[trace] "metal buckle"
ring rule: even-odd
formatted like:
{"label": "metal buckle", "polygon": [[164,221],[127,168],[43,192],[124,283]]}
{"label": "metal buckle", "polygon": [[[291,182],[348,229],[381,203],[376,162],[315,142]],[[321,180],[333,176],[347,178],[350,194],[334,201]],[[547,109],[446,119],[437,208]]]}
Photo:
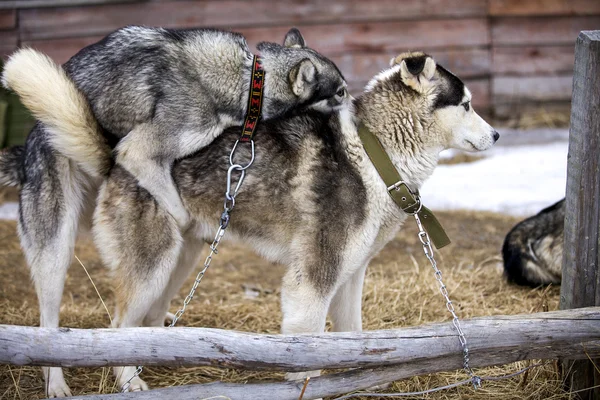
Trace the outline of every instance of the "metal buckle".
{"label": "metal buckle", "polygon": [[400,180],[387,188],[388,191],[395,190],[397,191],[400,190],[400,186],[404,185],[412,196],[417,196],[417,194],[413,192],[405,181],[401,180]]}
{"label": "metal buckle", "polygon": [[[412,195],[416,202],[414,203],[402,208],[404,212],[410,215],[414,215],[421,211],[422,207],[422,203],[419,194],[412,191],[406,182],[402,180],[400,180],[387,188],[388,192],[390,192],[393,190],[400,191],[400,186],[404,185],[409,193]],[[413,208],[418,204],[417,210],[413,212],[406,211],[406,209]],[[403,197],[401,200],[406,201],[407,199]]]}

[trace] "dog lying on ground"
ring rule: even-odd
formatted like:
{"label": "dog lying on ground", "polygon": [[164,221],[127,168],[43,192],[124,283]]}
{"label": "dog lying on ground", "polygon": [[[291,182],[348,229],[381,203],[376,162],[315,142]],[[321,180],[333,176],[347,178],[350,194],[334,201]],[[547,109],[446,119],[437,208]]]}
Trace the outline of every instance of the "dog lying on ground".
{"label": "dog lying on ground", "polygon": [[[65,143],[49,135],[50,143],[72,158],[85,157],[100,146],[105,153],[110,149],[106,140],[108,131],[117,141],[116,162],[136,177],[139,182],[183,227],[190,221],[172,179],[171,168],[174,161],[195,152],[208,144],[228,127],[242,125],[247,110],[252,71],[253,57],[244,37],[236,33],[205,29],[179,30],[131,26],[117,30],[100,41],[81,50],[62,67],[85,97],[100,128],[86,132],[69,125],[78,123],[71,117],[55,116],[70,134]],[[295,110],[314,108],[328,113],[349,99],[343,77],[332,62],[306,46],[303,37],[297,29],[291,29],[285,37],[284,46],[264,42],[257,45],[265,74],[262,118],[270,119]],[[64,101],[52,91],[53,75],[40,75],[41,65],[52,64],[50,59],[30,49],[22,49],[13,54],[4,68],[3,83],[17,92],[29,108],[36,114],[35,105],[42,101],[35,80],[44,80],[46,101]],[[90,166],[84,170],[94,176],[105,174],[113,161],[110,157],[111,163]]]}
{"label": "dog lying on ground", "polygon": [[[423,53],[404,53],[393,59],[391,67],[374,77],[354,103],[328,115],[312,111],[261,123],[256,134],[256,157],[238,194],[226,238],[245,241],[266,258],[288,266],[282,285],[282,333],[323,332],[327,313],[331,315],[336,331],[361,331],[361,295],[366,268],[369,262],[396,234],[407,216],[392,200],[384,183],[366,154],[357,131],[360,122],[376,135],[408,186],[415,192],[433,172],[441,151],[448,148],[476,151],[489,149],[500,135],[472,109],[470,92],[461,80]],[[118,164],[111,169],[102,185],[94,212],[93,227],[95,242],[104,261],[114,273],[117,310],[114,326],[162,325],[171,300],[198,261],[203,242],[212,240],[222,209],[230,149],[239,135],[239,129],[228,129],[210,145],[173,165],[173,178],[191,220],[189,228],[183,231],[176,220],[150,193],[139,186],[135,176]],[[66,268],[70,259],[76,227],[80,219],[89,218],[89,213],[79,214],[80,206],[69,202],[71,186],[85,184],[83,171],[108,161],[96,157],[111,157],[99,147],[90,160],[79,158],[71,160],[52,148],[43,129],[38,129],[31,134],[25,149],[13,148],[0,156],[0,174],[6,182],[22,185],[19,228],[39,296],[43,324],[45,315],[57,316]],[[47,264],[37,262],[39,243],[47,243],[39,256],[44,257],[51,244],[66,250],[59,253],[60,259]],[[121,384],[133,374],[133,366],[115,370]],[[58,199],[48,199],[46,188],[57,182],[57,177],[63,177],[55,191]],[[130,390],[145,390],[148,386],[138,377],[131,382]],[[318,375],[318,371],[288,374],[289,379]],[[85,98],[70,105],[56,103],[53,107],[83,107]],[[50,384],[66,387],[61,373]],[[250,157],[249,149],[243,146],[238,153],[239,158]],[[69,131],[56,131],[53,135],[69,137]],[[49,228],[37,230],[32,222],[39,219],[43,221],[37,226]],[[51,114],[58,111],[49,108],[41,111]],[[43,201],[52,201],[55,207],[49,207]],[[98,125],[90,125],[86,129],[93,131]],[[66,223],[50,224],[65,219]]]}
{"label": "dog lying on ground", "polygon": [[562,277],[562,265],[564,238],[565,199],[564,199],[544,209],[537,214],[522,221],[514,227],[506,236],[502,250],[504,265],[505,275],[509,282],[513,282],[517,284],[534,287],[551,284],[560,284]]}

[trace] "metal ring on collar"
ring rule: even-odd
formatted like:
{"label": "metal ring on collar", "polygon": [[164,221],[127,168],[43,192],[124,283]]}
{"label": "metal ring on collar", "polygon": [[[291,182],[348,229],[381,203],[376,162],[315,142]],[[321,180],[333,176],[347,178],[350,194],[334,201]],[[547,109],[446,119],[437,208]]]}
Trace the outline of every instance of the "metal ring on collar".
{"label": "metal ring on collar", "polygon": [[230,165],[232,166],[236,165],[240,166],[242,170],[244,170],[251,166],[254,161],[255,157],[255,150],[254,141],[250,139],[251,149],[251,158],[247,165],[242,167],[240,164],[234,164],[233,159],[233,157],[236,151],[238,144],[241,140],[237,140],[234,145],[232,149],[229,157]]}
{"label": "metal ring on collar", "polygon": [[[418,214],[421,210],[423,206],[423,204],[420,198],[420,196],[416,195],[415,194],[415,199],[418,204],[418,206],[417,210],[413,212],[409,212],[405,210],[404,211],[409,215],[414,215]],[[410,206],[410,207],[414,206],[414,204]]]}

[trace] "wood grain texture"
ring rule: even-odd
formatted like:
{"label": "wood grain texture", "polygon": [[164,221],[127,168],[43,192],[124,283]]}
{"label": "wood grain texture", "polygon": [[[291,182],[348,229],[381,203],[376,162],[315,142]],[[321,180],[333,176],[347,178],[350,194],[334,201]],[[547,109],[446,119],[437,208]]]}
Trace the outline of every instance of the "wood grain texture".
{"label": "wood grain texture", "polygon": [[[431,23],[426,21],[406,22],[359,23],[325,25],[299,26],[309,46],[330,57],[352,53],[397,53],[409,50],[443,49],[447,47],[476,47],[489,45],[489,36],[485,19],[465,19],[456,21],[450,20],[440,20],[436,22],[436,28],[431,30]],[[92,36],[92,37],[35,40],[22,38],[23,43],[40,49],[44,48],[54,58],[60,62],[66,61],[65,55],[74,55],[84,43],[90,44],[98,40],[103,36]],[[261,41],[282,42],[290,26],[283,27],[255,28],[236,29],[243,34],[252,48]]]}
{"label": "wood grain texture", "polygon": [[[121,394],[97,395],[74,397],[73,400],[123,400],[127,399],[142,400],[158,400],[175,398],[179,400],[193,400],[213,398],[298,400],[305,381],[292,381],[290,382],[256,383],[235,384],[219,382],[195,385],[186,385],[140,392]],[[376,368],[364,368],[312,378],[307,386],[304,398],[311,399],[329,396],[334,396],[365,389],[414,376],[443,371],[460,369],[462,365],[461,356],[455,356],[444,360],[422,360],[384,367]],[[480,358],[471,360],[471,365],[476,368],[498,365],[529,358],[540,358],[536,352],[530,353],[526,351],[522,353],[503,353],[493,360]],[[581,350],[573,349],[569,344],[559,351],[562,354],[575,350],[574,354],[581,354]],[[590,347],[593,355],[598,353],[600,342],[596,342]]]}
{"label": "wood grain texture", "polygon": [[544,101],[567,101],[571,98],[572,88],[572,76],[568,74],[564,75],[550,76],[526,76],[522,77],[506,76],[500,76],[492,78],[492,100],[493,104],[510,103],[537,102]]}
{"label": "wood grain texture", "polygon": [[283,26],[288,28],[293,25],[324,23],[338,23],[362,21],[368,22],[398,20],[408,20],[453,17],[483,17],[486,13],[485,2],[478,0],[465,0],[458,2],[447,0],[408,1],[400,3],[395,0],[362,1],[358,0],[333,0],[329,1],[307,0],[300,2],[289,0],[280,1],[264,0],[207,0],[203,1],[165,1],[144,3],[142,12],[139,4],[119,4],[99,6],[21,10],[20,15],[20,24],[24,40],[87,35],[104,35],[122,26],[134,24],[153,26],[187,28],[207,26],[229,28],[260,26]]}
{"label": "wood grain texture", "polygon": [[558,15],[589,15],[600,14],[600,2],[596,0],[503,0],[488,0],[489,15],[494,16],[535,16]]}
{"label": "wood grain texture", "polygon": [[18,35],[16,31],[0,31],[0,57],[5,59],[17,48],[18,42]]}
{"label": "wood grain texture", "polygon": [[529,75],[543,75],[566,74],[572,74],[574,62],[574,45],[565,45],[563,46],[537,46],[515,47],[493,47],[492,54],[491,70],[494,75],[514,75],[518,76]]}
{"label": "wood grain texture", "polygon": [[[444,47],[463,46],[468,48],[464,51],[473,51],[475,55],[482,57],[471,65],[481,65],[475,68],[486,68],[486,63],[489,63],[489,55],[485,50],[469,49],[470,46],[476,47],[489,45],[489,37],[484,19],[466,19],[460,21],[440,20],[436,30],[427,29],[430,24],[426,22],[400,22],[330,25],[317,25],[301,28],[303,34],[309,45],[329,57],[344,56],[350,53],[359,53],[366,57],[373,53],[377,56],[383,54],[396,55],[401,52],[409,50],[431,49],[431,53],[440,49],[440,55],[445,53]],[[36,48],[46,53],[58,62],[63,63],[83,47],[100,40],[103,36],[90,36],[88,37],[39,40],[22,40],[23,44]],[[264,40],[282,42],[289,27],[277,27],[273,28],[250,28],[237,30],[245,35],[251,47]],[[469,61],[460,61],[460,52],[448,52],[448,57],[457,65],[468,65]],[[473,33],[473,37],[465,39],[469,32]],[[389,57],[385,64],[389,63]]]}
{"label": "wood grain texture", "polygon": [[[561,289],[561,309],[568,309],[600,304],[600,201],[600,116],[600,31],[582,32],[577,39],[575,54],[575,61],[567,175],[563,270]],[[591,362],[566,363],[574,372],[566,376],[567,383],[572,390],[579,390],[595,386],[600,383],[600,375]],[[579,393],[582,399],[600,399],[600,388]]]}
{"label": "wood grain texture", "polygon": [[12,9],[14,10],[0,10],[0,30],[3,30],[12,29],[16,27],[16,10]]}
{"label": "wood grain texture", "polygon": [[71,38],[37,41],[23,41],[21,45],[30,47],[40,51],[48,55],[57,63],[62,64],[65,62],[83,48],[102,39],[104,36],[93,36],[89,37]]}
{"label": "wood grain texture", "polygon": [[573,44],[579,32],[583,30],[596,29],[600,26],[600,15],[594,16],[568,17],[542,17],[520,18],[495,18],[491,20],[492,44],[496,46],[519,45],[517,46],[534,45],[548,45]]}
{"label": "wood grain texture", "polygon": [[[471,365],[476,368],[529,359],[560,358],[565,356],[586,357],[585,352],[594,357],[600,354],[600,342],[596,339],[599,335],[600,308],[592,308],[530,315],[486,318],[465,321],[468,331],[467,336],[472,350]],[[417,357],[403,363],[374,368],[364,365],[359,369],[312,378],[304,398],[313,398],[337,395],[413,376],[442,371],[460,369],[462,365],[462,356],[455,335],[447,336],[452,330],[449,324],[437,324],[418,328],[358,333],[342,333],[313,336],[298,335],[290,345],[306,345],[312,337],[314,346],[307,349],[312,356],[326,357],[330,352],[317,346],[323,345],[323,339],[344,338],[358,340],[370,337],[367,342],[360,342],[364,346],[362,355],[371,356],[378,354],[380,359],[387,359],[388,354],[396,349],[373,347],[377,341],[410,341],[415,344],[417,340],[454,341],[446,346],[445,355]],[[244,398],[291,400],[298,399],[304,381],[285,382],[232,384],[219,382],[201,385],[187,385],[141,392],[121,394],[81,396],[73,399],[105,400],[114,399],[158,399],[175,398],[185,400],[222,396],[233,399]],[[254,353],[260,351],[260,341],[252,341],[250,337],[269,338],[285,338],[279,335],[255,335],[245,334],[250,341],[245,345]],[[504,351],[501,347],[519,336],[518,342],[525,344],[522,349]],[[525,329],[516,331],[505,326],[509,321],[526,323],[528,317],[532,318]],[[478,337],[487,344],[480,349],[474,349],[474,337]],[[75,334],[75,330],[64,330],[59,334],[55,328],[53,334],[57,337]],[[174,328],[173,331],[209,331],[196,328]],[[414,349],[414,353],[429,354],[430,347]],[[277,349],[269,348],[263,355],[268,359]],[[431,337],[431,328],[437,328],[437,333],[441,334],[440,338]],[[143,334],[133,338],[137,341],[148,339],[149,335]],[[214,349],[226,355],[230,347]],[[297,348],[292,346],[289,357],[295,357]],[[411,346],[407,346],[405,342],[406,352],[411,354]],[[21,327],[25,329],[35,329],[41,333],[41,328]],[[450,330],[440,331],[444,326]],[[478,326],[472,324],[487,322]],[[500,331],[494,331],[499,325]],[[138,328],[139,333],[145,328]],[[159,328],[164,332],[167,328]]]}
{"label": "wood grain texture", "polygon": [[148,0],[2,0],[0,3],[0,9],[18,9],[40,7],[58,7],[84,5],[107,4],[135,2],[142,2]]}
{"label": "wood grain texture", "polygon": [[[201,328],[153,328],[99,329],[39,328],[20,326],[0,325],[0,363],[21,365],[74,366],[145,365],[182,366],[201,365],[263,370],[297,371],[330,368],[376,367],[428,359],[460,358],[462,350],[452,323],[443,323],[403,329],[365,332],[345,332],[316,335],[270,335]],[[600,308],[591,308],[545,313],[479,318],[461,322],[473,360],[477,359],[491,361],[503,354],[527,354],[533,358],[551,358],[579,353],[584,358],[583,346],[600,341]],[[568,347],[573,353],[563,353],[562,347]]]}

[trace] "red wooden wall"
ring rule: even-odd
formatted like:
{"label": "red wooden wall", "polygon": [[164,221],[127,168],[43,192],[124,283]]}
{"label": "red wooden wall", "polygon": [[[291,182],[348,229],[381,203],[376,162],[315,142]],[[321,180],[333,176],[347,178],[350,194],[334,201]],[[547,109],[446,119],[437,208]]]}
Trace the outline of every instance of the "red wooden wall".
{"label": "red wooden wall", "polygon": [[0,4],[0,55],[5,57],[19,46],[30,46],[42,50],[59,62],[64,62],[82,47],[99,39],[116,28],[130,24],[184,28],[208,26],[240,31],[252,45],[261,40],[280,41],[291,26],[299,27],[309,44],[334,60],[347,77],[353,93],[358,93],[369,78],[387,66],[390,58],[400,52],[408,50],[425,50],[466,81],[473,93],[476,107],[503,117],[538,107],[549,109],[568,107],[571,95],[574,43],[580,30],[600,29],[600,0],[298,0],[156,0],[152,1],[118,0],[3,0]]}

